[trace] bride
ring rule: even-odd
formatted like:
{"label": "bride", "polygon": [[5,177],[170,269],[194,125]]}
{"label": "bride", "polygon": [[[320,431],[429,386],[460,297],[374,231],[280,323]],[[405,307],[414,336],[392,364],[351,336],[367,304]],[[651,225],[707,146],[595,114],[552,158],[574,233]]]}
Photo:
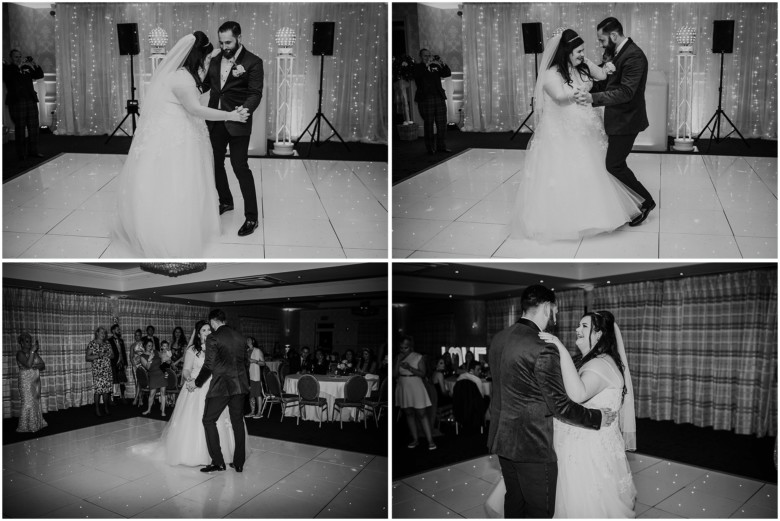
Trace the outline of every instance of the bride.
{"label": "bride", "polygon": [[243,109],[227,112],[202,106],[199,101],[200,88],[214,47],[203,32],[197,31],[181,38],[158,67],[146,92],[139,125],[119,177],[116,216],[111,238],[127,246],[137,254],[149,258],[173,258],[200,257],[207,242],[220,235],[219,206],[214,180],[213,155],[205,120],[247,122],[248,111]]}
{"label": "bride", "polygon": [[[149,455],[157,461],[163,461],[169,465],[203,466],[211,463],[202,422],[211,377],[202,386],[191,392],[183,388],[176,403],[174,411],[159,440],[131,447],[134,453]],[[189,347],[185,354],[182,375],[187,382],[196,379],[204,363],[206,339],[212,331],[207,321],[199,321],[193,331]],[[226,462],[232,462],[235,446],[233,431],[227,408],[217,422],[223,457]]]}
{"label": "bride", "polygon": [[[564,384],[569,398],[587,407],[620,410],[619,421],[598,430],[585,429],[553,419],[553,443],[558,462],[558,473],[555,500],[554,518],[635,518],[634,507],[637,493],[625,452],[636,449],[636,430],[632,386],[622,336],[612,314],[607,311],[585,313],[578,326],[576,344],[583,356],[578,370],[566,348],[558,338],[548,333],[538,333],[541,339],[558,347]],[[491,493],[485,506],[491,517],[503,517],[505,487],[502,478]]]}
{"label": "bride", "polygon": [[594,81],[606,79],[608,70],[613,70],[611,63],[602,68],[584,58],[584,41],[574,30],[567,29],[547,41],[534,94],[535,134],[529,146],[516,197],[511,226],[511,237],[532,239],[542,242],[580,238],[616,229],[640,213],[639,207],[643,200],[606,171],[605,164],[607,138],[604,130],[602,109],[577,104],[573,95],[579,90],[590,91]]}

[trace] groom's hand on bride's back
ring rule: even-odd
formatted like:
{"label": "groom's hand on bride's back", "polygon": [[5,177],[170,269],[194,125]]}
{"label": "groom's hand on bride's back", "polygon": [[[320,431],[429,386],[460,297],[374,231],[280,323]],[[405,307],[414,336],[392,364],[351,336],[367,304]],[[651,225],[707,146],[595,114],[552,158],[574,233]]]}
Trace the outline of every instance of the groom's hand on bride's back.
{"label": "groom's hand on bride's back", "polygon": [[606,427],[610,425],[614,422],[617,417],[617,412],[607,409],[600,409],[602,414],[601,427]]}

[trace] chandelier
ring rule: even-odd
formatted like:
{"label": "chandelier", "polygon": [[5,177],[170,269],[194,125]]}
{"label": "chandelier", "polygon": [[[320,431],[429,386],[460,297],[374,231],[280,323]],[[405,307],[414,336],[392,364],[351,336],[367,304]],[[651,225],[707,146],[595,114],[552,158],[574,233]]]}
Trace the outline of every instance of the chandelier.
{"label": "chandelier", "polygon": [[155,274],[171,277],[175,277],[200,272],[205,270],[208,264],[204,263],[141,263],[140,268],[145,271]]}

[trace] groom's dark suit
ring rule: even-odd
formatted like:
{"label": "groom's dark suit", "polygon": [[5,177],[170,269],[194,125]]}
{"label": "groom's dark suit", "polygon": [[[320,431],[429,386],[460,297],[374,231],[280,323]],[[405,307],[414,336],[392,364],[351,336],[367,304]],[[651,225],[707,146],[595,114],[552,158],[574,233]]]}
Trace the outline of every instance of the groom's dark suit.
{"label": "groom's dark suit", "polygon": [[222,325],[207,338],[205,361],[194,384],[200,388],[210,375],[212,379],[207,393],[203,421],[208,449],[213,465],[225,466],[216,422],[224,409],[228,407],[235,440],[235,448],[233,462],[237,468],[242,468],[245,460],[245,435],[243,413],[245,396],[249,391],[247,371],[246,344],[245,337],[227,325]]}
{"label": "groom's dark suit", "polygon": [[646,110],[645,93],[648,71],[648,61],[642,50],[629,37],[612,62],[617,70],[604,80],[596,83],[591,91],[594,106],[605,106],[604,121],[605,130],[609,140],[606,161],[606,169],[622,183],[646,200],[642,205],[647,205],[654,200],[650,193],[636,178],[634,174],[627,166],[626,159],[630,153],[637,135],[649,127]]}
{"label": "groom's dark suit", "polygon": [[[248,166],[248,149],[253,120],[251,115],[258,107],[262,97],[264,73],[262,60],[242,46],[223,86],[221,82],[222,53],[211,60],[203,85],[203,92],[210,91],[208,107],[231,112],[239,105],[249,110],[250,116],[246,123],[215,121],[207,121],[214,157],[215,179],[220,205],[234,205],[224,164],[227,146],[230,145],[230,156],[231,164],[239,182],[244,202],[245,216],[247,220],[258,221],[258,212],[256,190],[252,173]],[[245,70],[242,74],[239,70],[239,66]]]}
{"label": "groom's dark suit", "polygon": [[490,410],[491,417],[488,442],[490,452],[498,455],[507,492],[505,498],[505,517],[550,518],[554,512],[557,471],[557,460],[553,445],[553,415],[568,423],[599,430],[601,422],[601,411],[584,407],[570,400],[566,394],[561,373],[559,352],[554,345],[545,343],[538,337],[539,329],[534,322],[521,318],[517,323],[502,331],[492,340],[488,355],[490,367],[499,368],[493,372],[493,394]]}

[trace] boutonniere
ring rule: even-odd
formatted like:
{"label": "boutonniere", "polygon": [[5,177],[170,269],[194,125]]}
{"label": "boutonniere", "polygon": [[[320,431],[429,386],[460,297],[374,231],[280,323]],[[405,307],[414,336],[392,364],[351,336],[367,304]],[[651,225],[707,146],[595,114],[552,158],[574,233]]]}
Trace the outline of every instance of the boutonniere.
{"label": "boutonniere", "polygon": [[244,67],[240,64],[236,64],[238,65],[235,65],[232,71],[232,75],[237,78],[243,75],[246,71]]}

